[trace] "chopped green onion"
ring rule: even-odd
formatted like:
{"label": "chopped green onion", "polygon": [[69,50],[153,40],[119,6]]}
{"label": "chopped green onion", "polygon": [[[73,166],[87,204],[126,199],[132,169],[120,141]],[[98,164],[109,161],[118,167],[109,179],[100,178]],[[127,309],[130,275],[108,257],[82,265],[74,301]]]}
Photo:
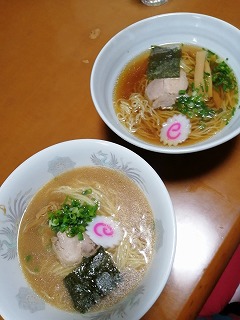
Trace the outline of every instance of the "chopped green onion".
{"label": "chopped green onion", "polygon": [[[66,233],[68,237],[73,237],[77,235],[79,240],[83,240],[83,235],[89,222],[95,217],[98,209],[98,205],[97,201],[94,205],[83,203],[79,200],[68,197],[66,197],[65,201],[60,207],[60,208],[54,211],[50,211],[48,214],[49,225],[52,230],[57,233],[58,231]],[[88,189],[83,192],[84,195],[92,193],[91,189]]]}
{"label": "chopped green onion", "polygon": [[32,259],[32,255],[30,254],[25,257],[26,262],[30,262]]}
{"label": "chopped green onion", "polygon": [[91,190],[90,188],[85,190],[81,193],[84,195],[88,195],[92,193],[92,188]]}
{"label": "chopped green onion", "polygon": [[229,67],[225,61],[221,61],[220,63],[216,64],[216,65],[212,70],[212,79],[214,87],[218,88],[221,87],[222,87],[225,92],[233,90],[236,90],[237,86],[237,81],[233,72],[230,67]]}
{"label": "chopped green onion", "polygon": [[207,106],[202,95],[198,94],[198,92],[197,91],[193,91],[191,96],[189,96],[185,94],[180,92],[180,94],[176,101],[174,108],[183,114],[190,118],[199,118],[203,120],[207,120],[215,117],[216,111],[212,109]]}
{"label": "chopped green onion", "polygon": [[186,94],[186,90],[181,90],[180,89],[179,94],[182,95]]}

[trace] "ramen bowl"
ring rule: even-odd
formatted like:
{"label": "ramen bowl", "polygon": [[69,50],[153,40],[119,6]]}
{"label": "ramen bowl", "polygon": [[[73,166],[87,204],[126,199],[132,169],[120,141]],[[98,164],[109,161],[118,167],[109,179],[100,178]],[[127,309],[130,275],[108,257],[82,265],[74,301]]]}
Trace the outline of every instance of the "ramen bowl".
{"label": "ramen bowl", "polygon": [[207,139],[197,142],[189,144],[178,144],[177,146],[159,145],[141,139],[137,136],[133,134],[120,123],[115,111],[113,104],[113,95],[116,82],[121,72],[128,62],[155,45],[178,44],[186,44],[205,48],[215,53],[229,65],[234,72],[238,83],[240,79],[240,67],[238,61],[239,53],[240,31],[236,28],[226,22],[210,16],[193,13],[170,13],[151,17],[133,24],[124,29],[114,36],[102,49],[97,57],[93,66],[90,83],[92,98],[96,109],[102,119],[108,127],[123,139],[132,144],[147,150],[162,153],[178,154],[179,153],[191,153],[211,148],[221,144],[231,139],[239,134],[240,130],[239,122],[240,120],[240,111],[237,104],[235,113],[229,123],[217,133]]}
{"label": "ramen bowl", "polygon": [[[33,318],[36,320],[49,319],[53,320],[110,319],[114,320],[121,319],[123,314],[125,319],[140,319],[154,303],[161,293],[167,281],[171,270],[175,252],[176,238],[176,223],[172,203],[166,187],[158,175],[148,163],[135,153],[124,147],[107,141],[99,140],[84,139],[63,142],[49,147],[37,153],[28,159],[15,169],[2,185],[0,189],[0,210],[1,214],[0,235],[0,298],[1,302],[0,313],[5,319],[11,320],[20,319],[29,320]],[[38,296],[23,274],[19,261],[18,246],[17,246],[20,221],[33,197],[44,185],[61,174],[80,167],[104,168],[116,170],[131,180],[145,196],[152,210],[156,236],[154,243],[152,260],[142,281],[125,297],[110,308],[100,312],[82,314],[75,312],[63,311],[53,306]]]}

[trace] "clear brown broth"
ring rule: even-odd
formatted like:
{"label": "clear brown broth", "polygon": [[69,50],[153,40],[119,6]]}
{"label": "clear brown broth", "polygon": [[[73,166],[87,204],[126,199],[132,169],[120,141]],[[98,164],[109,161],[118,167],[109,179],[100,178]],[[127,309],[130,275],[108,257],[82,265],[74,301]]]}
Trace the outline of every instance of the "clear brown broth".
{"label": "clear brown broth", "polygon": [[[140,93],[144,98],[145,94],[145,87],[144,82],[146,85],[146,74],[150,50],[146,50],[128,62],[121,72],[115,84],[113,95],[113,100],[116,114],[118,114],[120,110],[118,102],[120,99],[124,99],[128,100],[132,93]],[[219,119],[206,122],[206,129],[202,131],[197,129],[193,136],[191,133],[187,140],[183,142],[180,146],[191,145],[205,140],[211,137],[224,128],[227,122],[225,118],[227,114],[223,114],[221,121]],[[164,145],[159,138],[159,134],[151,125],[148,121],[146,121],[141,123],[142,131],[144,131],[148,134],[139,134],[138,130],[132,134],[142,140],[151,144],[162,146]],[[230,92],[231,99],[227,97],[222,97],[222,103],[226,104],[225,100],[234,100],[235,102],[232,106],[228,106],[229,110],[228,115],[229,121],[231,118],[238,99],[238,92]],[[195,60],[196,52],[202,50],[202,48],[194,45],[182,44],[182,52],[186,52]],[[213,98],[210,103],[213,109],[217,110],[220,108],[215,105]],[[193,81],[192,76],[187,75],[189,82],[189,89]],[[195,121],[190,119],[192,127],[196,127]],[[161,110],[156,111],[159,113],[159,119],[161,119]],[[173,110],[170,116],[172,116],[177,112]],[[124,127],[126,122],[121,122]]]}

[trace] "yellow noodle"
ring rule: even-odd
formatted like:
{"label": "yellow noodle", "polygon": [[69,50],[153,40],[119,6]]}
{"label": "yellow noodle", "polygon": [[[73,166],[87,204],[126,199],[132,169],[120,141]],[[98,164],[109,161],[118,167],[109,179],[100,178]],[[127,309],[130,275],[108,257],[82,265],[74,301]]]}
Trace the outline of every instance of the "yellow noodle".
{"label": "yellow noodle", "polygon": [[42,208],[30,222],[24,226],[23,232],[27,232],[30,229],[36,226],[36,225],[40,225],[45,222],[47,217],[46,217],[48,212],[51,210],[56,210],[57,206],[55,205],[57,204],[52,202],[48,205]]}

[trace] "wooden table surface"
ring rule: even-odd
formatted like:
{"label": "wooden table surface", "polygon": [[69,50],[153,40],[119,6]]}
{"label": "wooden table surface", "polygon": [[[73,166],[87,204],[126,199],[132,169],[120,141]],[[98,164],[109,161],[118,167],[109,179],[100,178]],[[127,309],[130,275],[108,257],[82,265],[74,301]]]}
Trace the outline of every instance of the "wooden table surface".
{"label": "wooden table surface", "polygon": [[[142,320],[179,319],[194,319],[204,303],[238,244],[240,239],[240,201],[239,197],[240,177],[240,136],[218,147],[195,154],[183,155],[164,155],[142,150],[125,142],[108,129],[96,112],[91,98],[89,84],[91,71],[95,58],[105,43],[120,30],[137,21],[154,15],[173,12],[196,12],[214,16],[240,27],[239,13],[235,0],[204,1],[200,0],[170,0],[167,4],[157,7],[147,7],[138,0],[123,0],[119,1],[99,0],[86,1],[76,0],[61,1],[1,0],[0,35],[0,140],[1,151],[0,185],[21,162],[38,151],[55,143],[67,140],[83,138],[93,138],[109,140],[124,145],[138,153],[152,165],[166,184],[173,202],[177,223],[177,244],[175,260],[167,285],[153,307],[143,316]],[[96,29],[100,29],[100,36],[91,40],[91,32]]]}

